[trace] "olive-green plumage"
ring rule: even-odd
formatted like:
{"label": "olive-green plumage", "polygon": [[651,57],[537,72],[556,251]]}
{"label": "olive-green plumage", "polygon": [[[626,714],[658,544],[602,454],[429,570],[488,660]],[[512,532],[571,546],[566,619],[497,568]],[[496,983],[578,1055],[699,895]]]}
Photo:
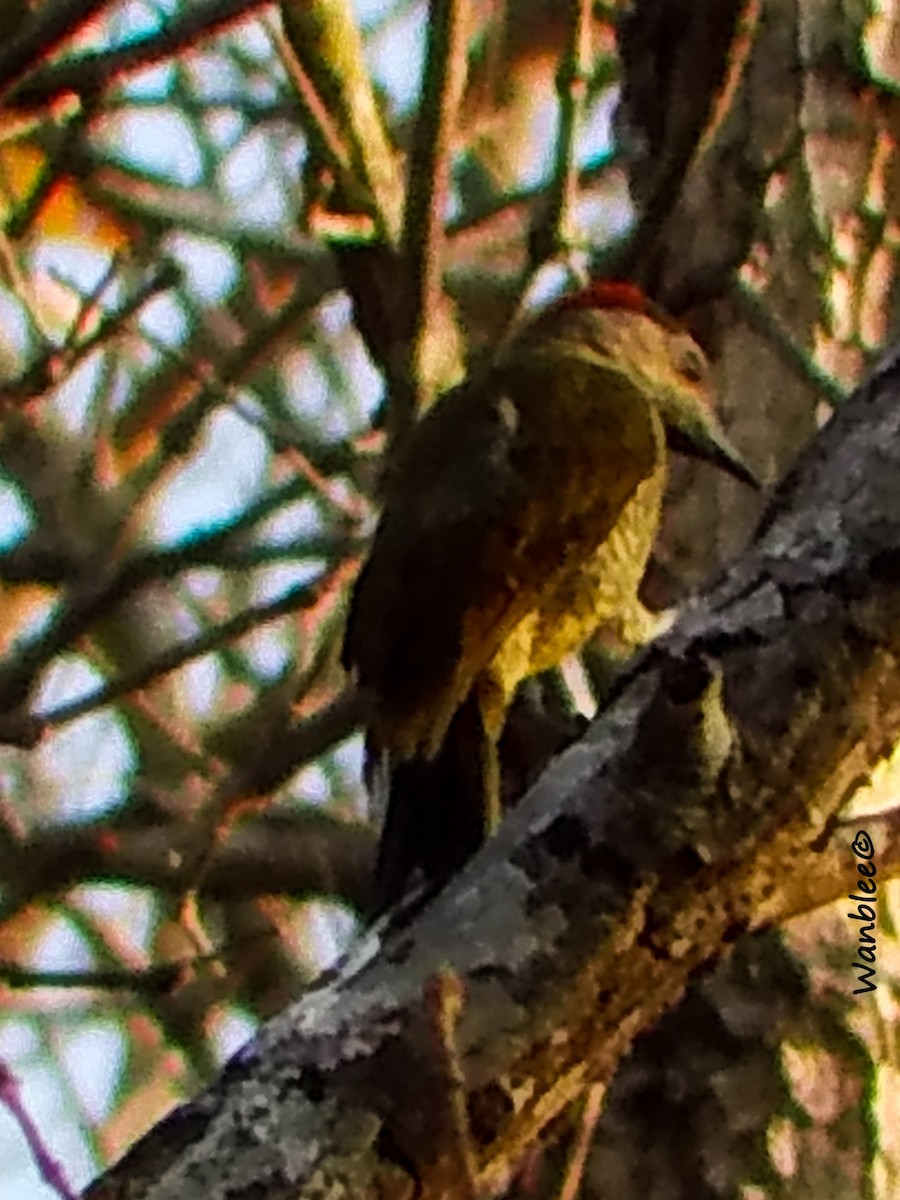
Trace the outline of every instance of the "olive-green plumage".
{"label": "olive-green plumage", "polygon": [[712,415],[706,359],[695,342],[626,285],[601,284],[551,307],[528,325],[486,370],[445,395],[416,427],[390,477],[385,507],[369,556],[355,587],[345,642],[345,663],[355,669],[366,701],[369,748],[388,757],[390,792],[376,880],[376,908],[398,899],[416,869],[438,884],[472,853],[497,815],[496,747],[508,707],[521,680],[557,664],[603,627],[629,648],[652,637],[655,620],[639,601],[638,590],[659,524],[666,477],[667,439],[752,483],[753,477],[724,439]]}

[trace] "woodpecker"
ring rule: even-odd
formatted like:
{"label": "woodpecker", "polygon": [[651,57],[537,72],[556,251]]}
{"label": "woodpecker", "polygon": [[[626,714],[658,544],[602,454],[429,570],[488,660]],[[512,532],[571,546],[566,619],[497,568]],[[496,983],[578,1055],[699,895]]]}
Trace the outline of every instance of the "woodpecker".
{"label": "woodpecker", "polygon": [[353,590],[344,645],[344,664],[355,673],[365,706],[368,753],[382,766],[371,775],[389,790],[376,870],[374,909],[380,912],[400,898],[419,871],[432,889],[439,887],[473,854],[499,817],[498,741],[516,688],[527,677],[555,666],[601,629],[629,650],[652,638],[657,623],[637,596],[661,517],[669,448],[708,460],[753,487],[759,482],[721,431],[713,411],[709,364],[694,339],[630,283],[599,282],[554,303],[526,324],[489,364],[439,399],[412,431],[386,483],[385,505],[368,556]]}

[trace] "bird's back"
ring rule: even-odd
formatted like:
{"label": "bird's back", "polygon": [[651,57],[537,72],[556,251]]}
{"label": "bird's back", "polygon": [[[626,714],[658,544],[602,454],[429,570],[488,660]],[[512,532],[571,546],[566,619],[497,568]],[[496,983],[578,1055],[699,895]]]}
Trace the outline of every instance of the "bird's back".
{"label": "bird's back", "polygon": [[354,596],[344,654],[372,698],[371,722],[377,740],[403,759],[423,749],[427,757],[436,751],[454,714],[478,680],[491,679],[501,689],[493,704],[498,722],[519,681],[573,652],[598,625],[597,600],[612,609],[632,609],[658,520],[665,466],[665,440],[661,420],[651,405],[620,375],[591,367],[572,372],[563,393],[549,361],[524,359],[520,372],[500,369],[478,385],[461,388],[442,399],[416,430],[395,473],[384,514]]}

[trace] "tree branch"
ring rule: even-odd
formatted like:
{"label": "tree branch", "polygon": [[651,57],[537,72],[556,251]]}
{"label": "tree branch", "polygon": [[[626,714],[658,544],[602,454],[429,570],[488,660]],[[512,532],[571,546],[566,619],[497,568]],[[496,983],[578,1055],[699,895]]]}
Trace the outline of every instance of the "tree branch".
{"label": "tree branch", "polygon": [[[408,376],[412,383],[409,395],[417,405],[432,398],[419,395],[425,381],[433,374],[426,364],[431,320],[440,302],[442,289],[442,259],[452,146],[466,76],[467,58],[467,37],[471,21],[469,0],[430,0],[427,55],[422,87],[422,97],[409,160],[402,237],[408,275],[410,320]],[[415,419],[415,411],[403,411],[397,395],[392,408],[391,424],[402,437]]]}
{"label": "tree branch", "polygon": [[[374,832],[364,824],[338,820],[311,809],[294,812],[269,812],[244,818],[217,847],[199,888],[205,897],[224,902],[246,901],[265,895],[313,896],[327,895],[361,908],[368,900],[369,875],[374,852]],[[192,884],[195,864],[206,852],[205,829],[189,827],[184,821],[158,819],[141,827],[109,825],[108,821],[34,833],[25,847],[7,846],[0,857],[8,884],[2,909],[5,920],[25,905],[60,896],[85,878],[150,887],[171,897]]]}
{"label": "tree branch", "polygon": [[[125,75],[174,56],[200,41],[243,19],[262,6],[264,0],[203,0],[187,10],[173,14],[158,31],[114,48],[88,52],[61,62],[41,63],[30,74],[11,89],[7,99],[8,105],[26,108],[47,105],[64,93],[94,93],[111,83],[119,83]],[[4,46],[0,68],[5,74],[7,56],[14,67],[19,59],[11,53],[11,47]],[[78,0],[76,9],[84,10],[83,0]],[[34,54],[33,62],[42,59],[43,54]]]}

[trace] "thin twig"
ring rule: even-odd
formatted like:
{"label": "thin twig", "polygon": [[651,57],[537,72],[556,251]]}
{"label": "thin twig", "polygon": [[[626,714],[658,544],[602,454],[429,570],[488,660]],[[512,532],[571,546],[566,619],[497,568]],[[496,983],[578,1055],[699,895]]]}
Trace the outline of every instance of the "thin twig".
{"label": "thin twig", "polygon": [[[501,194],[488,193],[485,199],[447,222],[447,237],[453,239],[463,236],[479,226],[502,216],[512,210],[526,208],[547,203],[556,179],[555,174],[535,185],[506,191]],[[577,191],[582,191],[622,166],[623,158],[622,151],[617,148],[587,160],[577,174]]]}
{"label": "thin twig", "polygon": [[284,30],[299,63],[347,148],[354,181],[369,193],[371,213],[376,222],[376,234],[389,244],[396,246],[399,236],[401,184],[394,154],[380,111],[365,60],[363,41],[350,0],[281,0],[281,11]]}
{"label": "thin twig", "polygon": [[[25,968],[13,963],[0,962],[0,981],[12,989],[35,989],[124,990],[141,993],[151,994],[171,991],[186,964],[176,963],[155,965],[144,969],[116,968],[79,971],[53,971]],[[192,958],[190,966],[196,962]]]}
{"label": "thin twig", "polygon": [[258,228],[242,223],[226,206],[207,193],[201,193],[141,176],[118,164],[112,164],[90,145],[84,147],[84,163],[92,171],[81,180],[86,196],[114,214],[160,231],[177,230],[215,239],[226,245],[240,258],[256,255],[274,260],[282,268],[295,263],[308,276],[307,287],[312,295],[312,283],[320,299],[339,287],[338,277],[326,248],[311,238],[294,229]]}
{"label": "thin twig", "polygon": [[824,371],[806,351],[796,343],[767,304],[764,297],[738,279],[734,283],[732,291],[742,315],[750,328],[763,337],[778,355],[783,364],[833,408],[839,405],[846,399],[846,392],[835,379]]}
{"label": "thin twig", "polygon": [[517,301],[502,340],[506,343],[514,336],[526,314],[532,286],[540,269],[560,254],[569,252],[573,245],[573,211],[578,193],[579,177],[577,158],[577,140],[583,116],[592,59],[591,46],[592,0],[569,0],[567,35],[558,70],[556,82],[559,110],[553,174],[549,188],[549,202],[545,213],[531,232],[527,260],[516,290]]}
{"label": "thin twig", "polygon": [[[431,0],[429,6],[428,39],[421,97],[408,166],[402,242],[407,278],[409,312],[408,373],[412,386],[407,394],[416,406],[430,398],[417,395],[429,373],[423,362],[428,350],[429,322],[440,304],[442,248],[453,142],[467,71],[467,37],[471,22],[470,0]],[[392,412],[390,434],[402,436],[414,419],[415,412]]]}
{"label": "thin twig", "polygon": [[62,1168],[48,1149],[40,1131],[22,1102],[20,1084],[4,1062],[0,1061],[0,1101],[7,1109],[21,1130],[42,1178],[63,1200],[78,1200],[77,1195],[69,1185]]}
{"label": "thin twig", "polygon": [[232,804],[246,797],[268,793],[277,787],[302,766],[318,758],[351,735],[363,720],[365,704],[362,696],[354,686],[349,686],[326,706],[299,722],[272,742],[264,745],[219,785],[218,803]]}
{"label": "thin twig", "polygon": [[267,413],[263,416],[254,412],[245,404],[240,401],[233,405],[233,411],[247,424],[263,433],[273,449],[282,451],[285,457],[309,485],[326,506],[334,510],[343,518],[357,523],[367,516],[368,506],[359,494],[344,496],[335,482],[316,467],[304,451],[302,444],[298,442],[290,421],[273,417]]}
{"label": "thin twig", "polygon": [[280,27],[271,30],[271,36],[294,87],[300,112],[300,124],[313,146],[323,165],[327,164],[334,173],[344,200],[351,202],[356,201],[365,207],[367,198],[355,187],[350,153],[337,122],[316,90],[314,83],[297,54],[293,46]]}
{"label": "thin twig", "polygon": [[451,1151],[455,1162],[459,1194],[466,1200],[478,1200],[479,1194],[477,1163],[473,1147],[466,1096],[466,1081],[461,1067],[457,1038],[457,1030],[464,1003],[464,989],[459,977],[450,968],[441,968],[429,979],[425,987],[425,1003],[434,1038],[443,1089],[440,1098],[446,1109],[449,1127],[447,1131],[452,1141]]}
{"label": "thin twig", "polygon": [[[230,524],[200,535],[173,547],[155,548],[137,552],[123,561],[113,577],[105,582],[104,602],[107,606],[120,605],[142,587],[172,579],[188,570],[211,567],[226,570],[241,570],[289,558],[293,561],[315,559],[331,560],[359,554],[365,546],[363,540],[353,535],[330,533],[297,536],[290,543],[253,546],[230,546],[232,542],[277,510],[307,494],[306,480],[295,479],[267,494],[242,513]],[[27,540],[0,556],[0,582],[13,585],[33,584],[56,586],[77,582],[72,573],[79,569],[66,554],[45,550],[38,538],[34,546]]]}
{"label": "thin twig", "polygon": [[233,617],[194,637],[169,648],[142,666],[127,672],[85,696],[50,711],[40,718],[47,727],[58,727],[138,691],[197,658],[216,651],[225,643],[275,619],[316,603],[324,581],[320,580],[313,584],[297,585],[276,600],[249,606]]}
{"label": "thin twig", "polygon": [[[114,610],[144,586],[172,578],[194,567],[213,566],[223,569],[254,556],[249,549],[243,557],[238,550],[230,562],[227,556],[235,540],[291,500],[308,492],[304,480],[292,480],[263,497],[227,526],[199,536],[173,548],[155,548],[134,554],[110,572],[97,571],[88,563],[75,563],[64,553],[25,543],[0,557],[0,580],[17,584],[32,582],[69,585],[70,591],[54,621],[37,640],[21,648],[1,666],[0,687],[7,705],[0,733],[0,741],[29,743],[38,734],[33,721],[18,710],[39,672],[61,651],[84,633],[95,619]],[[292,543],[293,557],[334,559],[338,566],[359,554],[362,544],[357,538],[328,535]],[[103,689],[53,715],[50,723],[62,723],[83,714],[83,706],[109,702],[110,695]],[[170,671],[204,650],[203,636],[168,652],[164,659]],[[275,603],[275,610],[262,605],[247,612],[250,627],[279,615],[278,604],[292,605],[304,591],[301,587]],[[220,628],[220,636],[237,636],[241,630],[239,617]],[[144,677],[152,664],[125,681]],[[121,680],[112,698],[121,694]]]}
{"label": "thin twig", "polygon": [[0,405],[16,405],[31,402],[57,385],[64,376],[69,374],[89,355],[128,331],[127,326],[145,304],[180,282],[181,272],[173,261],[164,261],[126,298],[118,309],[104,315],[93,332],[78,341],[77,331],[93,298],[87,297],[82,305],[64,345],[61,349],[52,348],[31,364],[19,378],[11,382],[4,383]]}
{"label": "thin twig", "polygon": [[[296,336],[299,328],[322,298],[315,290],[315,280],[308,284],[305,279],[296,292],[272,318],[249,330],[244,340],[232,350],[223,353],[220,362],[209,363],[208,334],[202,329],[195,337],[195,342],[186,346],[175,361],[172,372],[161,380],[158,375],[137,393],[115,430],[115,442],[125,454],[146,435],[160,414],[164,414],[166,429],[159,437],[164,449],[170,449],[165,443],[171,435],[181,446],[215,403],[230,398],[228,389],[251,378],[258,367],[268,367],[278,347]],[[170,454],[161,453],[155,468],[161,472],[170,462]],[[305,450],[316,466],[328,473],[309,446]],[[236,312],[243,296],[236,296],[233,301]]]}
{"label": "thin twig", "polygon": [[[121,824],[100,819],[84,825],[32,829],[25,842],[3,849],[4,892],[0,906],[0,919],[7,925],[31,906],[42,908],[89,877],[95,880],[151,888],[169,908],[173,897],[180,895],[205,846],[206,831],[184,817],[184,796],[137,787],[123,801]],[[377,838],[367,822],[336,817],[328,806],[294,805],[245,816],[219,851],[201,887],[203,897],[237,904],[268,894],[295,898],[327,892],[359,908],[365,905]],[[340,697],[307,720],[309,761],[320,757],[353,732],[345,700]],[[119,957],[97,962],[97,969],[118,969]],[[150,803],[140,824],[134,815]],[[142,960],[135,960],[130,969],[139,971]]]}
{"label": "thin twig", "polygon": [[586,1090],[576,1137],[570,1151],[563,1181],[558,1200],[576,1200],[583,1179],[584,1169],[593,1140],[594,1132],[601,1113],[603,1100],[606,1093],[606,1085],[594,1084]]}
{"label": "thin twig", "polygon": [[571,246],[573,235],[572,221],[578,186],[577,140],[583,119],[592,62],[591,34],[592,30],[592,0],[572,0],[569,5],[567,37],[557,76],[556,83],[559,107],[559,119],[555,150],[554,172],[546,221],[532,239],[532,271]]}
{"label": "thin twig", "polygon": [[82,28],[106,5],[107,0],[50,0],[29,13],[19,29],[12,33],[6,33],[0,46],[0,100],[7,101],[5,93],[12,83],[31,67],[48,57],[62,42]]}
{"label": "thin twig", "polygon": [[[127,74],[176,55],[201,39],[221,31],[262,7],[267,0],[202,0],[166,19],[159,31],[116,48],[87,53],[65,62],[44,64],[11,88],[6,102],[12,105],[25,108],[47,105],[64,93],[95,92],[113,82],[117,83]],[[0,54],[0,81],[4,76],[4,65],[11,49],[8,44]],[[77,6],[87,11],[102,6],[74,0]],[[44,56],[41,51],[25,64],[25,70]]]}
{"label": "thin twig", "polygon": [[[256,790],[251,794],[237,794],[220,785],[215,791],[209,803],[204,806],[202,821],[204,833],[204,846],[192,868],[178,907],[182,913],[192,912],[205,882],[221,849],[231,835],[237,819],[242,815],[248,800],[267,794],[270,789]],[[298,679],[291,682],[290,693],[284,694],[278,710],[273,710],[263,702],[257,709],[257,731],[259,744],[269,746],[277,743],[284,734],[293,702],[298,703],[308,697],[321,677],[325,664],[333,659],[332,639],[328,638],[327,634],[320,640],[316,654]],[[340,586],[340,572],[335,572],[334,582]],[[327,626],[327,616],[320,621],[322,626]]]}

